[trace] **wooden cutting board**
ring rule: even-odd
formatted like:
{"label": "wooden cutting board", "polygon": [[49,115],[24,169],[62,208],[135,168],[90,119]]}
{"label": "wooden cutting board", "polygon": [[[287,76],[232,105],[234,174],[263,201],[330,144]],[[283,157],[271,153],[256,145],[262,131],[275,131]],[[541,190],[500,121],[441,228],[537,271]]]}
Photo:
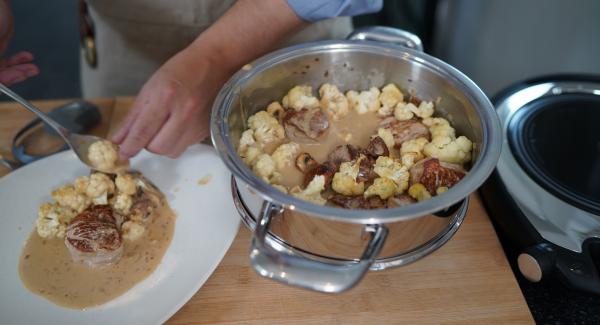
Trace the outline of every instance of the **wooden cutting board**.
{"label": "wooden cutting board", "polygon": [[[491,224],[478,196],[473,194],[466,220],[456,235],[439,250],[417,262],[400,268],[368,273],[358,286],[340,295],[323,294],[290,287],[259,277],[249,266],[248,255],[251,233],[242,226],[230,249],[219,266],[200,290],[169,320],[169,324],[386,324],[532,324],[533,320]],[[0,153],[6,153],[6,147],[15,131],[28,120],[30,115],[12,104],[0,104]],[[94,131],[99,134],[114,132],[132,103],[131,97],[96,101],[102,108],[107,124]],[[47,108],[58,103],[39,103]]]}

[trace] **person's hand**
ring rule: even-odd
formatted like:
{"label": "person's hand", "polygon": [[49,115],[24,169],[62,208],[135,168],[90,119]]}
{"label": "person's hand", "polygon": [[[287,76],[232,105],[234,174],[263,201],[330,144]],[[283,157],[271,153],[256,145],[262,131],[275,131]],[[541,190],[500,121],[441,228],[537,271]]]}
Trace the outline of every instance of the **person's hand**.
{"label": "person's hand", "polygon": [[120,144],[120,159],[127,159],[135,155],[144,148],[151,152],[176,158],[190,145],[203,139],[209,135],[210,108],[213,99],[228,75],[227,71],[207,57],[203,58],[184,50],[169,60],[147,81],[138,95],[130,111],[119,129],[112,138],[114,142]]}
{"label": "person's hand", "polygon": [[[37,75],[39,71],[38,67],[30,62],[34,61],[31,53],[23,51],[11,56],[12,57],[0,59],[0,83],[7,85],[11,85],[25,80],[30,77]],[[0,56],[5,52],[12,37],[14,29],[13,18],[12,12],[7,2],[3,0],[0,0]]]}

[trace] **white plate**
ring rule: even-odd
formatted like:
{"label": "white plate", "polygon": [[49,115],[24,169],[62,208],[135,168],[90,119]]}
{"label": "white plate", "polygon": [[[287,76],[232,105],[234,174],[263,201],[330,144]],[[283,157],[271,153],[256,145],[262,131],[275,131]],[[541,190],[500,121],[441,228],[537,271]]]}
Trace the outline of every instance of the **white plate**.
{"label": "white plate", "polygon": [[[60,185],[73,181],[77,176],[89,174],[89,170],[69,151],[57,154],[26,166],[0,179],[0,324],[147,324],[162,323],[175,313],[202,285],[218,265],[238,231],[239,218],[232,201],[230,191],[230,175],[211,146],[197,145],[189,148],[183,156],[175,160],[143,152],[132,160],[132,168],[140,171],[163,191],[177,216],[174,236],[171,244],[157,269],[147,278],[119,297],[103,305],[82,311],[60,307],[28,291],[23,285],[18,274],[18,263],[22,248],[34,226],[38,206],[43,202],[52,200],[49,193]],[[199,185],[198,180],[210,174],[212,178],[207,185]]]}

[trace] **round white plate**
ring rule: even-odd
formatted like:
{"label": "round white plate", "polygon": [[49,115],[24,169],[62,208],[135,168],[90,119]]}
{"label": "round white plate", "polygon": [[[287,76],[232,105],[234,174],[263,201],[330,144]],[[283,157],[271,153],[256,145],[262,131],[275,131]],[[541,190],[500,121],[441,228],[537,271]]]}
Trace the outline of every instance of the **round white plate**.
{"label": "round white plate", "polygon": [[[187,150],[180,158],[175,160],[145,152],[133,159],[131,163],[132,168],[140,171],[164,192],[177,217],[174,237],[160,264],[152,274],[123,295],[103,305],[85,310],[76,310],[60,307],[28,291],[23,285],[18,274],[19,257],[23,246],[34,226],[38,207],[42,202],[51,201],[50,191],[80,176],[88,174],[89,170],[69,151],[51,156],[19,169],[0,179],[0,324],[156,324],[164,322],[178,310],[202,285],[218,265],[236,235],[239,225],[239,218],[232,201],[230,190],[230,174],[212,147],[205,145],[195,145]],[[211,178],[207,185],[199,185],[199,180],[207,176]]]}

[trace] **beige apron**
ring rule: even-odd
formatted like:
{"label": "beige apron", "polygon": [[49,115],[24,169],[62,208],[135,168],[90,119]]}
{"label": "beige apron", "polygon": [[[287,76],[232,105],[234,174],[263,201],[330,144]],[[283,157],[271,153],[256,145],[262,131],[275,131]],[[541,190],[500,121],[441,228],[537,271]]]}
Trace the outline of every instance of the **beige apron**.
{"label": "beige apron", "polygon": [[[183,49],[223,14],[235,2],[233,0],[88,0],[89,12],[94,23],[97,54],[97,66],[93,68],[81,57],[81,78],[83,97],[88,98],[133,95],[137,94],[143,84],[157,68],[177,52]],[[344,38],[352,29],[350,18],[344,17],[314,23],[287,40],[282,46],[315,40]]]}

